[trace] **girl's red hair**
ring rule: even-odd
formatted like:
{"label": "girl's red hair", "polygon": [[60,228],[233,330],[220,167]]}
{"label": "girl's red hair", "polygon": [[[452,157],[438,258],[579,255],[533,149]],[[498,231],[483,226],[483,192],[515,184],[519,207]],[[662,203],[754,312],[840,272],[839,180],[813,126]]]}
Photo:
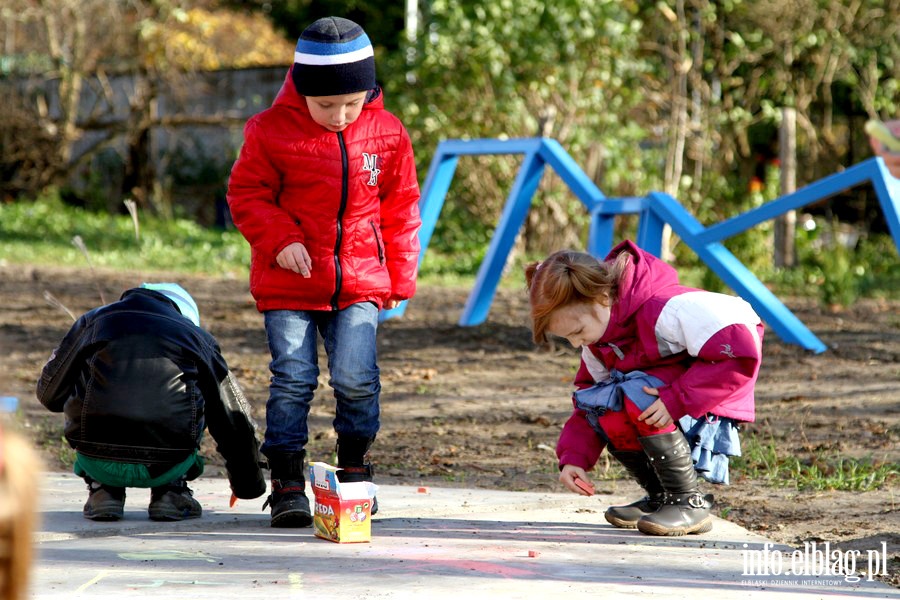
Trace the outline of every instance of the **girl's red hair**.
{"label": "girl's red hair", "polygon": [[610,307],[616,300],[618,293],[618,283],[631,261],[631,255],[625,251],[609,262],[600,261],[587,253],[567,250],[554,253],[540,263],[531,263],[525,267],[525,274],[531,308],[533,338],[536,343],[542,344],[547,342],[547,328],[552,315],[556,310],[572,304],[598,302]]}

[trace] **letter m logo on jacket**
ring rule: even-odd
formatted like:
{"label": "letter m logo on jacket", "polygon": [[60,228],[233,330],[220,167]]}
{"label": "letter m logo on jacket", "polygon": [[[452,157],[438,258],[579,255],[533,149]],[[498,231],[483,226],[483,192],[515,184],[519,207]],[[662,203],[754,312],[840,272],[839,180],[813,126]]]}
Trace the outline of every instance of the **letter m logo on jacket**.
{"label": "letter m logo on jacket", "polygon": [[362,153],[363,163],[363,171],[369,172],[370,176],[367,185],[372,186],[377,186],[378,182],[377,179],[381,171],[378,167],[379,158],[377,154]]}

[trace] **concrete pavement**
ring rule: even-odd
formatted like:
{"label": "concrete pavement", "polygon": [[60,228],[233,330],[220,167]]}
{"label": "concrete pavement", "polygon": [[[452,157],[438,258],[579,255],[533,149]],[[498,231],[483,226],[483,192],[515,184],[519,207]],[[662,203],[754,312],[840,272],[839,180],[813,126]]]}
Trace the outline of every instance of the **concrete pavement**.
{"label": "concrete pavement", "polygon": [[157,523],[147,520],[149,490],[129,489],[124,521],[97,524],[81,518],[87,488],[75,475],[46,474],[41,495],[42,518],[32,581],[33,599],[90,598],[225,599],[323,598],[533,599],[565,595],[573,597],[688,599],[713,596],[716,600],[739,598],[887,598],[900,600],[900,590],[868,579],[867,571],[881,566],[880,547],[858,555],[811,547],[796,549],[775,544],[734,524],[717,519],[712,533],[678,538],[660,538],[610,527],[601,514],[607,505],[632,500],[608,495],[586,498],[568,494],[528,493],[431,487],[379,486],[379,514],[374,517],[371,543],[338,544],[313,537],[313,529],[273,529],[261,507],[263,500],[239,501],[233,509],[228,507],[230,492],[224,479],[203,478],[190,484],[204,508],[203,518],[177,523]]}

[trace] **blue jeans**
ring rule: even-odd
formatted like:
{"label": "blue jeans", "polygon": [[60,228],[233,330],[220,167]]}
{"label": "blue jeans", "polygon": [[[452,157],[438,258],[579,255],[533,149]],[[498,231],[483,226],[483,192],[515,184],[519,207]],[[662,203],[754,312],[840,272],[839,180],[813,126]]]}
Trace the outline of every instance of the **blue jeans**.
{"label": "blue jeans", "polygon": [[269,395],[266,407],[266,431],[262,451],[265,455],[297,452],[303,449],[308,441],[308,416],[319,374],[317,340],[317,332],[322,336],[327,356],[330,375],[329,385],[333,388],[336,406],[333,424],[336,434],[374,438],[379,428],[379,396],[381,390],[376,348],[376,333],[378,321],[378,309],[374,304],[366,302],[352,305],[340,311],[307,311],[275,310],[264,313],[269,348],[272,356]]}

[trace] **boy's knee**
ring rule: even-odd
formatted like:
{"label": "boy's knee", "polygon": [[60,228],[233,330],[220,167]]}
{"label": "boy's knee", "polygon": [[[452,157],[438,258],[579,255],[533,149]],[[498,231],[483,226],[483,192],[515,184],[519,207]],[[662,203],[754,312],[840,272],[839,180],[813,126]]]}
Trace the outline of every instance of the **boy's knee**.
{"label": "boy's knee", "polygon": [[332,384],[335,391],[338,396],[348,400],[368,400],[378,397],[381,388],[379,378],[377,376],[373,377],[362,377],[358,376],[339,379],[333,377]]}

